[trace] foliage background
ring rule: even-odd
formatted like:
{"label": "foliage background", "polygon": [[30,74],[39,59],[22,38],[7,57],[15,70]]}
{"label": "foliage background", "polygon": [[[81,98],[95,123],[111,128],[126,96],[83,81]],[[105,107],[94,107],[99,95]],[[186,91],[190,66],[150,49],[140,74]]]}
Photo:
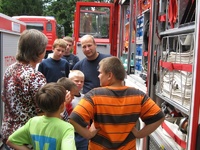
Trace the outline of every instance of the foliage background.
{"label": "foliage background", "polygon": [[[12,17],[13,16],[27,15],[46,16],[54,16],[56,19],[58,24],[64,26],[65,30],[65,35],[67,35],[71,36],[72,34],[72,22],[74,19],[74,15],[76,3],[79,0],[0,0],[0,12],[4,14]],[[109,3],[114,1],[112,0],[99,0],[96,2],[104,2]],[[84,1],[89,1],[93,2],[95,0],[81,0]]]}

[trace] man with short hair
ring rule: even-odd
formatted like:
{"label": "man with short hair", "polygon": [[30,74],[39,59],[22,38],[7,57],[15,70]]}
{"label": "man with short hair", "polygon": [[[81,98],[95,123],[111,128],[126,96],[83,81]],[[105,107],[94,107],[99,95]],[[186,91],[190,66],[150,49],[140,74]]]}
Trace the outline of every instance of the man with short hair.
{"label": "man with short hair", "polygon": [[96,51],[97,46],[93,36],[91,35],[84,35],[81,39],[81,44],[82,50],[84,54],[86,57],[82,60],[77,63],[73,68],[73,70],[79,70],[83,72],[85,76],[84,84],[83,89],[83,95],[92,89],[100,86],[100,83],[98,77],[99,73],[97,69],[98,67],[98,63],[104,58],[109,57],[112,55],[104,54],[100,53]]}
{"label": "man with short hair", "polygon": [[[164,120],[164,114],[161,110],[159,106],[149,97],[141,91],[133,87],[128,87],[123,84],[126,74],[124,67],[122,63],[119,58],[115,57],[108,57],[101,60],[99,64],[99,75],[100,83],[102,87],[92,89],[92,90],[85,94],[81,101],[79,103],[74,109],[69,117],[69,121],[74,127],[77,132],[84,137],[90,140],[89,144],[88,149],[97,150],[101,149],[130,150],[136,150],[136,138],[143,138],[147,136],[153,132]],[[146,124],[142,129],[138,131],[135,127],[137,122],[140,118]],[[90,135],[91,129],[97,129],[97,135],[95,131],[94,133],[96,134],[92,139]],[[90,132],[86,127],[90,124],[90,120],[93,120],[93,124],[90,128]]]}

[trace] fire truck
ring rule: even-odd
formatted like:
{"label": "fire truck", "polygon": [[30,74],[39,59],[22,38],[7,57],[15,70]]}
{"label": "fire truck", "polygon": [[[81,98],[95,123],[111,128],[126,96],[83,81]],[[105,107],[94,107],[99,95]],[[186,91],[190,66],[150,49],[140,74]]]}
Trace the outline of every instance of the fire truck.
{"label": "fire truck", "polygon": [[[200,92],[198,92],[200,72],[200,56],[199,52],[200,22],[200,1],[192,0],[114,0],[114,3],[77,2],[74,23],[74,34],[75,43],[74,54],[78,55],[81,60],[84,56],[81,49],[80,38],[85,34],[89,34],[93,35],[97,44],[97,50],[102,53],[108,53],[121,59],[127,72],[127,77],[125,83],[129,86],[133,86],[148,94],[159,105],[166,116],[165,120],[159,128],[146,138],[137,141],[138,150],[143,150],[147,149],[154,150],[160,149],[167,150],[196,150],[200,149]],[[140,128],[144,125],[141,121],[138,128]]]}
{"label": "fire truck", "polygon": [[[4,14],[0,13],[0,53],[0,64],[1,66],[0,71],[1,69],[0,74],[1,75],[0,82],[3,83],[3,76],[5,71],[7,67],[16,61],[15,57],[17,50],[17,46],[19,38],[22,32],[26,29],[26,25],[25,23],[8,16]],[[3,104],[1,100],[0,105],[0,129],[1,131],[1,127],[3,115]],[[2,144],[0,137],[0,148]],[[1,92],[2,90],[2,83],[1,85]]]}
{"label": "fire truck", "polygon": [[52,53],[52,49],[53,43],[58,36],[58,31],[62,30],[62,34],[64,37],[64,28],[57,24],[55,17],[51,16],[27,16],[24,15],[20,16],[14,16],[12,17],[26,23],[27,30],[28,29],[36,29],[42,32],[46,35],[48,39],[48,43],[46,47],[46,58],[49,53]]}

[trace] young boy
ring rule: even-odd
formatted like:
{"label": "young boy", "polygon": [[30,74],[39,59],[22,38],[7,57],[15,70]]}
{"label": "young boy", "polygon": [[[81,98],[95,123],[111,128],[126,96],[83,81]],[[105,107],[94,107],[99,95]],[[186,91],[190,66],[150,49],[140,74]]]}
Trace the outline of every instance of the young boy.
{"label": "young boy", "polygon": [[[83,87],[84,79],[84,75],[81,71],[77,70],[71,70],[69,74],[69,78],[63,77],[56,82],[64,86],[66,90],[70,91],[71,97],[66,98],[69,99],[65,101],[67,101],[65,110],[61,115],[65,121],[68,121],[68,117],[71,113],[72,111],[79,102],[84,95],[81,93],[80,92]],[[88,148],[88,140],[84,138],[76,132],[75,133],[75,141],[77,150],[87,150]],[[78,92],[76,91],[77,89],[78,91]],[[76,90],[75,88],[76,86]]]}
{"label": "young boy", "polygon": [[66,44],[65,40],[61,39],[57,39],[54,41],[53,48],[53,54],[51,59],[51,57],[43,60],[39,65],[38,70],[39,71],[46,77],[47,83],[52,82],[57,82],[58,79],[62,77],[68,77],[69,71],[69,62],[68,64],[67,60],[61,59],[62,58],[65,51],[67,45]]}
{"label": "young boy", "polygon": [[43,149],[50,150],[64,150],[68,149],[72,150],[76,150],[74,139],[74,129],[72,125],[60,119],[60,113],[64,111],[65,105],[65,100],[66,92],[65,88],[61,85],[57,83],[49,83],[40,88],[36,95],[36,102],[39,108],[44,111],[44,116],[37,116],[32,118],[23,126],[16,131],[10,136],[9,137],[6,144],[15,149],[20,150],[24,149],[26,150],[29,148],[25,145],[32,145],[34,149],[35,150],[39,150]]}
{"label": "young boy", "polygon": [[[60,78],[57,82],[59,84],[63,86],[68,92],[66,96],[66,100],[65,101],[66,103],[65,108],[66,106],[66,105],[71,104],[71,102],[74,98],[74,96],[79,94],[78,88],[77,87],[75,83],[66,77],[64,77]],[[68,114],[66,108],[65,109],[63,113],[61,113],[61,115],[65,121],[68,121]]]}
{"label": "young boy", "polygon": [[[78,70],[71,70],[69,74],[69,79],[75,83],[78,88],[79,91],[77,95],[75,95],[73,100],[72,100],[71,104],[67,104],[66,106],[67,108],[68,115],[70,115],[72,111],[82,98],[83,98],[84,94],[81,93],[82,87],[83,89],[84,79],[84,75],[82,71]],[[73,107],[71,108],[70,109],[70,105]]]}
{"label": "young boy", "polygon": [[[82,71],[78,70],[71,70],[69,74],[69,79],[73,81],[76,85],[78,88],[79,92],[78,94],[74,96],[74,98],[71,103],[66,105],[66,109],[68,113],[68,115],[70,115],[73,109],[77,106],[79,102],[84,96],[85,95],[81,93],[82,87],[83,89],[84,79],[84,75]],[[75,142],[77,150],[87,150],[88,148],[88,140],[76,132],[75,133]]]}
{"label": "young boy", "polygon": [[73,48],[74,44],[74,41],[72,37],[67,36],[63,38],[66,42],[67,46],[65,52],[63,56],[63,59],[65,59],[69,62],[70,66],[70,70],[72,70],[73,66],[79,61],[79,57],[73,54],[72,53]]}

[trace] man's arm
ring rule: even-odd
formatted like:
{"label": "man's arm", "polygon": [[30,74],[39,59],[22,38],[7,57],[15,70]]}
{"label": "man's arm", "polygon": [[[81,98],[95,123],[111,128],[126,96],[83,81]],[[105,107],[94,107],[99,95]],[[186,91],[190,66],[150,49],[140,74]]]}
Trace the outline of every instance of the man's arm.
{"label": "man's arm", "polygon": [[161,124],[164,120],[165,118],[164,117],[159,120],[151,124],[145,126],[140,130],[139,131],[134,127],[132,130],[132,132],[136,138],[143,138],[147,136],[157,129]]}
{"label": "man's arm", "polygon": [[82,136],[87,139],[91,139],[92,138],[96,135],[99,130],[100,129],[96,129],[93,124],[90,129],[90,131],[88,128],[80,126],[78,123],[71,119],[69,119],[69,121],[74,127],[76,132],[80,134]]}
{"label": "man's arm", "polygon": [[16,150],[31,150],[31,149],[24,145],[17,145],[8,140],[7,140],[6,144],[10,146],[12,148]]}

